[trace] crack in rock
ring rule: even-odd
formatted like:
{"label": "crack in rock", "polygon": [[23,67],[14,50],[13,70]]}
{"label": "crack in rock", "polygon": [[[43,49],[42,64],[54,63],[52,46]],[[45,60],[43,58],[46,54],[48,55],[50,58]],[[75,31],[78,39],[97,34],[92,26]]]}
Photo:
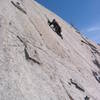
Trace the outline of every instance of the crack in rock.
{"label": "crack in rock", "polygon": [[[89,43],[85,38],[85,41],[82,40],[80,41],[88,45],[94,52],[95,53],[97,53],[100,57],[100,51],[99,53],[97,49],[93,44]],[[92,53],[93,53],[93,52],[92,51]]]}
{"label": "crack in rock", "polygon": [[[27,46],[23,40],[18,36],[17,37],[20,41],[21,42],[22,42],[25,47],[24,50],[26,60],[30,60],[34,62],[35,63],[39,64],[40,66],[41,63],[35,59],[29,56],[28,52],[26,48],[27,48]],[[35,52],[36,54],[36,51]]]}
{"label": "crack in rock", "polygon": [[74,100],[71,95],[70,95],[65,87],[65,86],[62,80],[60,78],[60,82],[66,93],[70,99],[70,100]]}
{"label": "crack in rock", "polygon": [[85,41],[82,40],[80,41],[88,45],[92,48],[97,49],[94,45],[90,43],[85,39]]}
{"label": "crack in rock", "polygon": [[100,53],[94,45],[90,43],[86,40],[84,41],[82,40],[80,41],[86,44],[91,48],[91,52],[95,58],[93,61],[93,62],[100,70],[100,64],[98,60],[96,58],[96,54],[95,56],[96,52],[100,57]]}
{"label": "crack in rock", "polygon": [[92,71],[93,75],[97,81],[99,84],[100,82],[100,73],[98,73],[94,71]]}
{"label": "crack in rock", "polygon": [[35,59],[30,57],[28,53],[26,48],[24,48],[25,56],[26,60],[30,60],[34,62],[35,63],[39,64],[40,66],[41,63]]}
{"label": "crack in rock", "polygon": [[94,62],[93,63],[100,69],[100,64],[98,60],[96,59],[92,61]]}
{"label": "crack in rock", "polygon": [[85,90],[75,82],[71,79],[70,80],[71,84],[75,85],[76,88],[83,92],[85,92]]}
{"label": "crack in rock", "polygon": [[27,47],[25,42],[18,36],[17,37],[24,46]]}
{"label": "crack in rock", "polygon": [[25,14],[27,14],[25,10],[21,7],[20,8],[20,3],[18,2],[16,2],[16,4],[12,1],[10,2],[18,9]]}

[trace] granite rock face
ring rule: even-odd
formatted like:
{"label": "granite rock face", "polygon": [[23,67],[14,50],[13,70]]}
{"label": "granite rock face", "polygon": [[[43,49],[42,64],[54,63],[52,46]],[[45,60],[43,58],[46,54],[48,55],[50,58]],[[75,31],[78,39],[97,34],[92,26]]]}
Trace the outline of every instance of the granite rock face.
{"label": "granite rock face", "polygon": [[[35,1],[29,0],[0,0],[0,100],[100,100],[100,46],[82,36],[78,30],[73,27],[57,16],[53,13],[42,6]],[[62,39],[49,27],[48,23],[48,19],[52,20],[55,18],[61,27],[63,39]]]}

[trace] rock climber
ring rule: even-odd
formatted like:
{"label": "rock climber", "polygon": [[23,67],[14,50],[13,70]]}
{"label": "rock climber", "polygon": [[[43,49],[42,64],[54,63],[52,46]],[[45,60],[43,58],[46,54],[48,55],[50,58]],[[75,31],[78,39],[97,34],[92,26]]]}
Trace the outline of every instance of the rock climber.
{"label": "rock climber", "polygon": [[61,28],[55,19],[54,18],[52,22],[51,23],[48,19],[48,22],[49,26],[54,26],[52,27],[53,31],[54,31],[63,39],[62,35],[61,34],[62,30],[61,32]]}

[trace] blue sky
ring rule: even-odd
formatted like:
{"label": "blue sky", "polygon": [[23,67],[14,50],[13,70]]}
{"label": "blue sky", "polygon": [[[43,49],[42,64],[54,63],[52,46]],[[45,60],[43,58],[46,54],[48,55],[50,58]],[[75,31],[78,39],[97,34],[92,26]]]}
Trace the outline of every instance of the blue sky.
{"label": "blue sky", "polygon": [[37,1],[41,4],[45,6],[47,8],[54,12],[66,21],[73,24],[75,26],[87,37],[98,43],[100,43],[100,0],[35,0]]}

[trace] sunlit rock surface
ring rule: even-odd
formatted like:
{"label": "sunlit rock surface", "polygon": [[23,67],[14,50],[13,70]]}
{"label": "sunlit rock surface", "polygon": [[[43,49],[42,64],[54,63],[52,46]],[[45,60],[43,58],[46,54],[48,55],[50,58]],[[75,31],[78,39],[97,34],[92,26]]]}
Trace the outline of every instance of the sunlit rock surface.
{"label": "sunlit rock surface", "polygon": [[[35,1],[29,0],[0,0],[0,100],[100,100],[100,46],[82,36],[76,29],[54,14],[43,7]],[[63,40],[49,27],[48,22],[48,18],[51,20],[55,18],[61,27],[62,28],[62,32]]]}

